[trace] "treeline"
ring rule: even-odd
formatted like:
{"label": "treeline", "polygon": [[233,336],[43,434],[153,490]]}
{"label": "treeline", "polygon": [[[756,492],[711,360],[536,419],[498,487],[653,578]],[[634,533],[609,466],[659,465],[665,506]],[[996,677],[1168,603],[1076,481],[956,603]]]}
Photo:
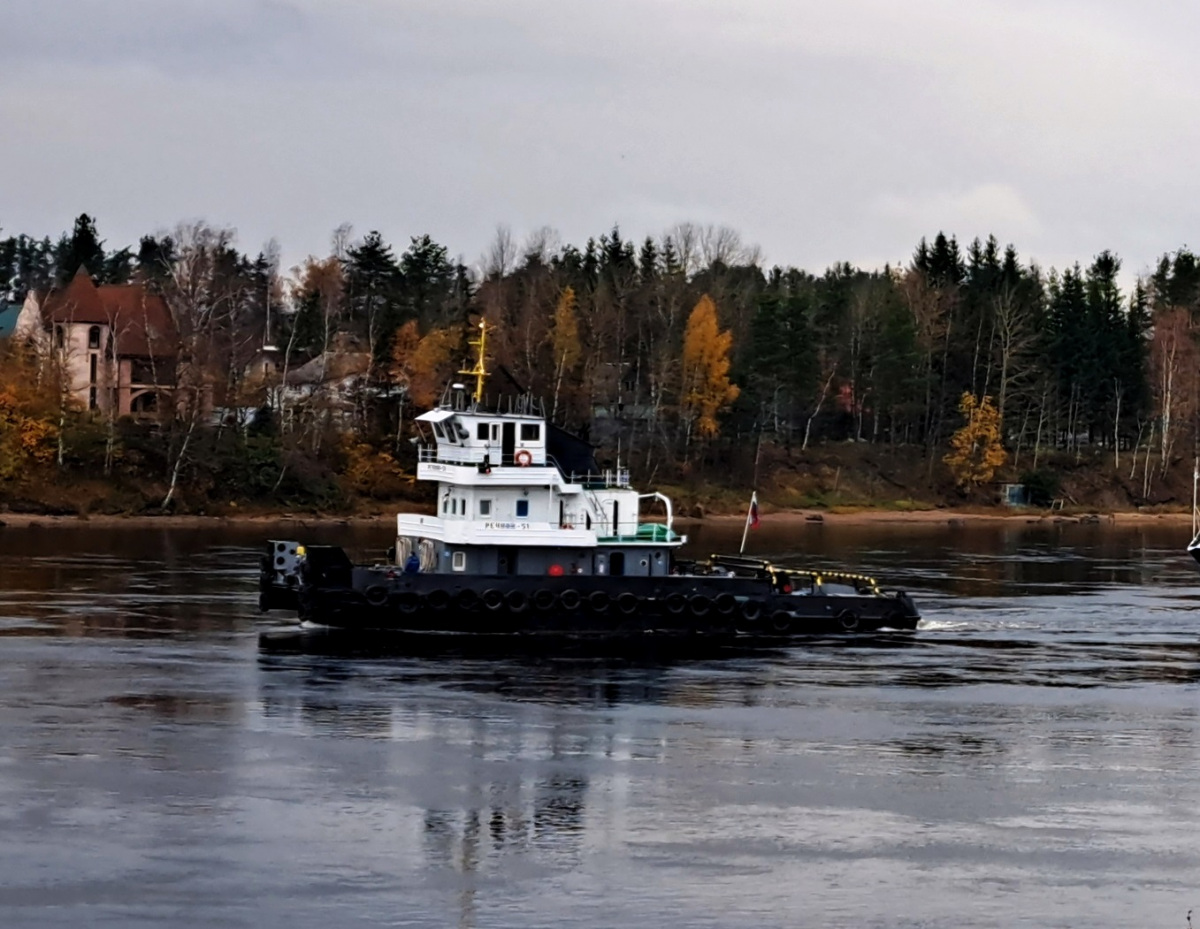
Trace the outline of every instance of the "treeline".
{"label": "treeline", "polygon": [[[1036,468],[1051,454],[1108,455],[1116,467],[1138,468],[1143,490],[1195,445],[1198,379],[1194,323],[1200,310],[1200,258],[1185,249],[1169,254],[1127,294],[1119,286],[1120,260],[1108,251],[1064,270],[1042,269],[990,236],[963,246],[944,234],[919,242],[907,266],[868,270],[841,263],[817,275],[794,267],[766,267],[733,230],[684,224],[638,243],[615,228],[577,247],[542,231],[519,245],[502,229],[481,261],[470,267],[428,236],[413,237],[401,251],[375,231],[357,239],[345,227],[335,232],[329,253],[285,271],[271,248],[253,256],[239,251],[232,234],[198,224],[144,237],[136,247],[108,249],[86,214],[56,242],[18,235],[0,239],[0,293],[19,303],[27,291],[62,285],[84,264],[98,282],[140,281],[162,293],[180,325],[185,357],[196,371],[155,428],[169,440],[160,466],[203,494],[235,487],[211,462],[254,460],[254,495],[302,494],[318,474],[328,482],[356,473],[359,489],[411,469],[411,415],[430,403],[465,359],[480,317],[489,321],[493,391],[524,390],[543,398],[554,419],[650,477],[730,476],[730,467],[829,442],[854,441],[923,456],[931,483],[945,476],[943,453],[962,422],[962,395],[992,399],[1013,473]],[[288,390],[289,375],[316,358],[326,374],[302,390]],[[105,468],[120,467],[121,428],[111,425]],[[94,428],[84,410],[61,416],[61,430]],[[203,406],[229,412],[239,429],[194,415]],[[275,349],[276,377],[255,366],[265,345]],[[355,379],[330,374],[350,356],[361,359]],[[251,429],[245,410],[260,410]]]}

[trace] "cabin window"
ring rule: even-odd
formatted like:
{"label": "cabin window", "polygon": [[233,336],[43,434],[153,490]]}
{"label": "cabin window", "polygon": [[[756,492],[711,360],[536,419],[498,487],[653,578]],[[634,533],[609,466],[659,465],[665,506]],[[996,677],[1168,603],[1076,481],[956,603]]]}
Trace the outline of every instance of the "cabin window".
{"label": "cabin window", "polygon": [[529,514],[529,500],[518,500],[516,503],[516,516],[519,518],[527,518]]}
{"label": "cabin window", "polygon": [[466,553],[463,551],[454,551],[452,557],[452,570],[457,571],[465,571],[466,565]]}
{"label": "cabin window", "polygon": [[488,441],[490,432],[488,423],[479,423],[477,426],[477,439],[480,441]]}
{"label": "cabin window", "polygon": [[492,512],[492,500],[489,499],[479,500],[479,516],[490,516]]}
{"label": "cabin window", "polygon": [[520,437],[521,441],[540,441],[540,424],[534,423],[522,423],[520,431]]}
{"label": "cabin window", "polygon": [[491,427],[491,440],[498,443],[500,435],[500,428],[499,424],[493,424]]}
{"label": "cabin window", "polygon": [[446,435],[440,423],[433,423],[433,428],[435,433],[438,438],[444,439]]}
{"label": "cabin window", "polygon": [[443,499],[442,510],[443,514],[448,514],[450,511],[450,501],[448,497]]}
{"label": "cabin window", "polygon": [[89,328],[88,339],[88,347],[91,349],[99,349],[101,334],[99,326],[93,326]]}

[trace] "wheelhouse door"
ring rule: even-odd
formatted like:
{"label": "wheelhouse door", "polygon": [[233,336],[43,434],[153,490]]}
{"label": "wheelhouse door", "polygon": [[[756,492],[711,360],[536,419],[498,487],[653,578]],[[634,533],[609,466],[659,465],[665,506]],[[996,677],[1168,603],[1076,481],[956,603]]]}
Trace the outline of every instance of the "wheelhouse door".
{"label": "wheelhouse door", "polygon": [[509,422],[505,422],[502,426],[502,465],[511,465],[514,463],[515,441],[515,423]]}

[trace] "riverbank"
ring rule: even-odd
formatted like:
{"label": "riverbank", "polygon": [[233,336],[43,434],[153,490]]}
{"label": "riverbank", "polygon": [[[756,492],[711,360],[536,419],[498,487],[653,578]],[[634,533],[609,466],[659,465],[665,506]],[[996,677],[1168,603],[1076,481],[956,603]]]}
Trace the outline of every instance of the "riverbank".
{"label": "riverbank", "polygon": [[[994,524],[1100,524],[1127,525],[1150,524],[1190,525],[1192,514],[1181,511],[1156,512],[1068,513],[1035,510],[987,509],[960,510],[940,509],[901,511],[865,508],[838,512],[810,509],[766,512],[761,515],[761,525],[770,527],[811,524],[838,526],[866,526],[879,524],[937,526],[964,526]],[[391,524],[395,517],[391,512],[368,515],[306,514],[170,515],[74,515],[0,514],[0,530],[71,528],[152,528],[179,529],[258,525],[302,528],[337,526],[373,526]],[[745,514],[708,514],[702,518],[684,517],[675,519],[680,524],[741,525],[745,520]]]}

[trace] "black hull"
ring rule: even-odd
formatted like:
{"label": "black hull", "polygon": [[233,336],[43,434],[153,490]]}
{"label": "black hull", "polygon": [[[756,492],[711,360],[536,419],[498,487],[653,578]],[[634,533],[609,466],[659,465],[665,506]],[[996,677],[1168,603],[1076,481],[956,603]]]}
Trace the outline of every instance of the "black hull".
{"label": "black hull", "polygon": [[389,566],[353,567],[339,549],[311,549],[298,581],[290,588],[272,584],[264,571],[262,606],[295,610],[302,621],[348,630],[379,630],[433,639],[482,640],[526,639],[636,642],[651,639],[678,640],[697,638],[777,645],[797,636],[915,629],[920,616],[906,594],[786,594],[775,591],[767,579],[718,575],[645,577],[567,576],[490,576],[405,574]]}

